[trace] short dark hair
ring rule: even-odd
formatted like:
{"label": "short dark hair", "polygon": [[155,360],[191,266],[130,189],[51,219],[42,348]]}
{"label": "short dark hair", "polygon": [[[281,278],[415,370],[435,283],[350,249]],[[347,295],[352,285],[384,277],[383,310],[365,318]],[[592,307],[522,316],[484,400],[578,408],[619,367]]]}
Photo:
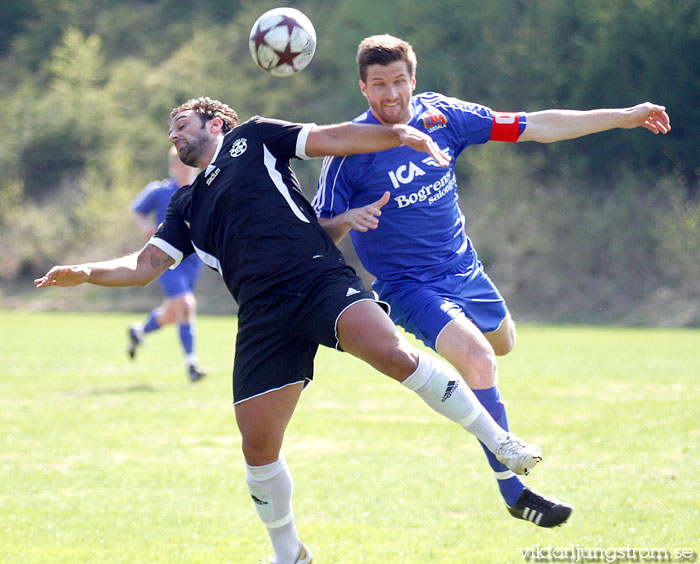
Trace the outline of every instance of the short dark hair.
{"label": "short dark hair", "polygon": [[411,45],[407,42],[403,40],[387,34],[366,37],[359,45],[356,59],[360,80],[366,83],[367,73],[367,69],[369,65],[377,64],[386,66],[394,62],[404,60],[407,64],[408,71],[412,77],[416,73],[417,61],[415,53]]}
{"label": "short dark hair", "polygon": [[216,117],[220,118],[224,122],[223,131],[226,133],[235,127],[239,121],[237,113],[229,106],[217,100],[212,99],[208,97],[201,97],[189,100],[183,104],[173,109],[170,114],[170,123],[178,113],[188,110],[192,110],[198,114],[201,120],[203,125],[208,121]]}

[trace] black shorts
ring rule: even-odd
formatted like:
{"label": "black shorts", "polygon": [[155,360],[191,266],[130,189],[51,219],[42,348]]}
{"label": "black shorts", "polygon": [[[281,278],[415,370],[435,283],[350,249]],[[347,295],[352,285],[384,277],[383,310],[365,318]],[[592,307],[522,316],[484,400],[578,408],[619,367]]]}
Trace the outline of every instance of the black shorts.
{"label": "black shorts", "polygon": [[[337,321],[342,312],[353,303],[364,300],[377,301],[373,292],[366,290],[361,280],[350,267],[342,267],[329,272],[314,281],[303,283],[303,292],[293,292],[276,295],[244,306],[239,312],[239,323],[233,371],[233,388],[234,404],[282,387],[299,382],[307,383],[313,379],[313,362],[319,344],[339,349],[336,328]],[[378,302],[387,310],[386,304]]]}

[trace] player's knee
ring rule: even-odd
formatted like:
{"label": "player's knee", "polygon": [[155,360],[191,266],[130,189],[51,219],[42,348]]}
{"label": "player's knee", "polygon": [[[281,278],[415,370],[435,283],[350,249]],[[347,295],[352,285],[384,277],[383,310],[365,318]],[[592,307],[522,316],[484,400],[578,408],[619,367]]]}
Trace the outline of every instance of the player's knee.
{"label": "player's knee", "polygon": [[247,464],[254,466],[260,466],[271,463],[279,458],[283,437],[283,430],[278,429],[273,425],[258,424],[250,426],[245,426],[241,427],[242,451]]}
{"label": "player's knee", "polygon": [[196,312],[196,302],[192,294],[183,294],[173,299],[172,302],[176,318],[178,322],[187,322]]}
{"label": "player's knee", "polygon": [[497,384],[497,364],[495,352],[489,347],[482,347],[472,353],[470,361],[472,368],[471,373],[467,379],[469,386],[476,389],[480,389],[492,387]]}
{"label": "player's knee", "polygon": [[261,437],[244,437],[242,441],[242,449],[244,457],[247,463],[252,466],[262,466],[273,462],[279,458],[280,448],[279,444],[275,441],[266,440]]}
{"label": "player's knee", "polygon": [[395,379],[401,381],[412,374],[416,370],[418,363],[418,352],[410,347],[404,346],[400,343],[386,352],[386,359],[388,366],[388,370],[384,373]]}
{"label": "player's knee", "polygon": [[156,316],[158,323],[162,326],[170,324],[175,322],[176,318],[175,312],[172,306],[168,303],[167,307],[162,307],[158,309]]}
{"label": "player's knee", "polygon": [[377,370],[390,377],[398,381],[402,381],[409,376],[416,370],[418,363],[418,352],[405,343],[389,340],[382,343],[373,343],[373,349],[372,358],[370,362]]}
{"label": "player's knee", "polygon": [[192,314],[196,312],[196,300],[193,294],[189,293],[190,294],[185,294],[184,299],[184,305],[188,313]]}

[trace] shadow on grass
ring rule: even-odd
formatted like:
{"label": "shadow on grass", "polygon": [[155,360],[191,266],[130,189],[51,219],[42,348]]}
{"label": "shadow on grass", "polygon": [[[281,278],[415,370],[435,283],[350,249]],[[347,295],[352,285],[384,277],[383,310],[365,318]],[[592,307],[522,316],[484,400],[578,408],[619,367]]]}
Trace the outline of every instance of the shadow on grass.
{"label": "shadow on grass", "polygon": [[63,394],[67,396],[76,397],[83,397],[105,395],[113,395],[146,392],[158,392],[160,389],[148,384],[133,384],[135,385],[121,386],[110,386],[71,391],[65,391]]}

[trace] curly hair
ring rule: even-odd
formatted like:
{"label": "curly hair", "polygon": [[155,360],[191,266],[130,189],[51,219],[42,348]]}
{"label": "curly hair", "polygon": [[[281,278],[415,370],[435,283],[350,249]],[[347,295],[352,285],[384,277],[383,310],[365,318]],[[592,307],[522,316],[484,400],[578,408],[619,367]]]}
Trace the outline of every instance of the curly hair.
{"label": "curly hair", "polygon": [[224,123],[222,130],[226,133],[233,129],[240,122],[237,113],[229,106],[217,100],[212,99],[208,97],[200,97],[195,99],[191,99],[172,110],[170,114],[170,123],[177,114],[183,111],[192,110],[198,114],[201,120],[203,125],[208,121],[216,117],[220,118]]}
{"label": "curly hair", "polygon": [[407,42],[403,40],[387,34],[370,36],[362,40],[358,47],[356,59],[360,80],[366,83],[367,75],[367,69],[369,65],[377,64],[385,66],[398,61],[405,61],[410,75],[415,73],[417,66],[417,61],[415,53],[411,45]]}

